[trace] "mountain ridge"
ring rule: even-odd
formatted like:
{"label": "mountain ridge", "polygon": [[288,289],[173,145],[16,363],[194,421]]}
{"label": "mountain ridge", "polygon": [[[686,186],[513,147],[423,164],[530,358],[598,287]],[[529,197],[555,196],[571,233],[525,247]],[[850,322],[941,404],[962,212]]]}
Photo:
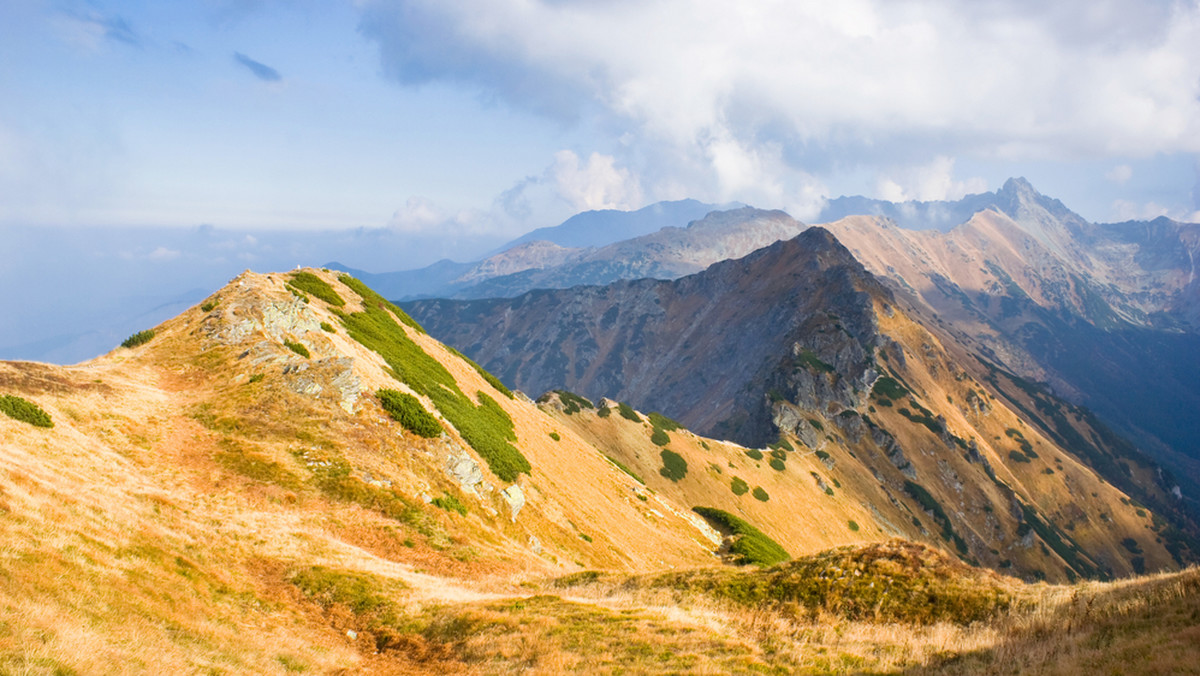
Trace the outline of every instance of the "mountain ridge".
{"label": "mountain ridge", "polygon": [[[195,306],[95,360],[72,367],[0,361],[0,391],[48,415],[50,428],[0,414],[5,461],[0,468],[0,609],[0,669],[34,673],[105,672],[114,664],[145,673],[441,673],[485,670],[796,671],[813,666],[956,671],[966,664],[1004,662],[1048,641],[1045,620],[1072,626],[1051,647],[1072,647],[1075,664],[1119,664],[1130,645],[1175,646],[1192,626],[1186,619],[1200,603],[1195,571],[1072,587],[1026,583],[959,561],[979,555],[985,565],[1032,578],[1066,579],[1066,565],[1125,575],[1136,567],[1174,568],[1158,518],[1067,454],[1054,462],[1055,445],[986,395],[972,404],[956,389],[964,411],[947,417],[946,432],[962,435],[969,417],[1014,427],[1041,459],[1009,464],[988,437],[965,449],[879,403],[869,419],[837,416],[821,432],[805,421],[822,413],[775,401],[773,416],[790,427],[775,448],[750,448],[698,436],[661,417],[609,401],[597,405],[560,393],[534,404],[436,340],[358,280],[323,269],[244,274]],[[472,417],[483,415],[530,463],[510,481],[494,470]],[[760,570],[727,565],[750,537],[773,541],[796,560]],[[940,399],[926,371],[904,369],[894,345],[885,362],[913,388],[905,407]],[[1078,489],[1080,513],[1059,513],[1051,482],[1063,479]],[[813,231],[806,239],[844,263],[827,232]],[[830,376],[808,357],[795,385]],[[907,326],[898,307],[879,319],[888,334]],[[419,408],[441,431],[427,437],[410,418]],[[897,430],[887,459],[873,440],[883,428]],[[1133,618],[1149,628],[1113,635],[1112,624]],[[975,479],[986,461],[1003,485]],[[947,655],[946,635],[972,650]],[[841,339],[816,349],[833,362]],[[876,637],[848,647],[843,635]],[[1055,463],[1058,480],[1036,470]],[[905,363],[925,362],[918,348]]]}

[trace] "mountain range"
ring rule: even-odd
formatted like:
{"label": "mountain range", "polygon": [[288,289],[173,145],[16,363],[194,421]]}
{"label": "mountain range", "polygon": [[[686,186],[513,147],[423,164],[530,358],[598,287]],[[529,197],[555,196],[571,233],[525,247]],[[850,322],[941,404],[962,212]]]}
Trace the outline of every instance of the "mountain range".
{"label": "mountain range", "polygon": [[[1029,381],[1041,383],[1058,396],[1089,409],[1164,465],[1183,488],[1183,498],[1195,512],[1200,475],[1195,449],[1200,447],[1200,424],[1190,412],[1200,407],[1200,344],[1194,321],[1198,291],[1192,265],[1198,240],[1198,226],[1163,219],[1140,223],[1090,224],[1022,179],[1011,179],[998,192],[972,196],[945,208],[958,214],[979,207],[966,221],[947,231],[906,229],[878,216],[852,216],[824,225],[872,275],[909,306],[912,316],[943,341]],[[569,318],[590,316],[590,300],[601,295],[632,314],[640,301],[619,297],[625,287],[610,285],[603,290],[582,287],[551,295],[541,291],[514,297],[519,288],[510,287],[509,300],[417,301],[405,305],[436,334],[530,392],[561,386],[598,397],[602,391],[628,397],[633,405],[657,407],[712,434],[718,430],[690,417],[688,405],[661,400],[623,378],[623,389],[613,390],[615,379],[592,383],[581,364],[594,359],[602,325],[576,326]],[[737,223],[724,231],[748,239],[745,232],[762,226],[764,213],[747,209],[707,215],[684,230],[663,229],[658,240],[672,238],[678,248],[700,224]],[[664,247],[651,247],[641,238],[609,246],[631,259],[660,257]],[[747,316],[771,316],[780,297],[768,294],[753,300],[739,296],[732,303],[754,303],[754,307],[739,310]],[[536,273],[552,287],[568,286],[570,264],[547,268]],[[782,215],[758,239],[768,239],[806,227]],[[636,365],[646,359],[669,362],[678,351],[651,350],[653,356],[632,356],[622,343],[617,352]],[[785,357],[779,347],[751,338],[740,344],[764,347],[754,358]],[[661,367],[656,373],[691,372],[696,354]],[[647,320],[634,315],[623,318],[628,331]],[[512,275],[493,279],[490,288],[501,292]],[[741,274],[756,278],[777,273],[748,269]],[[663,271],[659,279],[677,279],[679,275]],[[490,317],[503,317],[504,327],[493,323]],[[552,362],[556,370],[531,365]],[[760,442],[768,430],[749,437]],[[713,330],[727,334],[728,325]]]}
{"label": "mountain range", "polygon": [[[559,391],[532,401],[426,333],[410,316],[352,277],[314,268],[279,274],[245,273],[176,318],[130,337],[124,347],[77,367],[0,362],[0,423],[6,463],[0,475],[0,536],[4,544],[0,665],[23,672],[96,672],[120,663],[135,671],[438,673],[507,670],[631,670],[645,673],[795,671],[835,655],[828,668],[954,670],[993,663],[1037,665],[1029,646],[1049,640],[1033,617],[1067,626],[1050,643],[1057,650],[1081,646],[1058,664],[1117,664],[1133,645],[1161,645],[1163,664],[1185,665],[1195,651],[1184,641],[1200,590],[1196,571],[1172,572],[1194,558],[1186,516],[1176,514],[1154,465],[1087,415],[1014,376],[946,349],[825,229],[813,228],[792,239],[681,280],[619,283],[676,319],[705,292],[764,297],[789,277],[796,292],[773,322],[796,325],[786,341],[823,334],[763,375],[773,386],[755,407],[739,392],[722,420],[742,419],[736,434],[756,434],[764,414],[779,434],[769,448],[700,436],[664,415]],[[1083,587],[1023,583],[1132,575],[1143,570],[1168,571],[1156,577]],[[1063,444],[1067,429],[1047,427],[1056,415],[1092,446]],[[945,635],[977,647],[972,653],[946,652]],[[843,645],[847,633],[877,636],[861,645]],[[1132,617],[1139,628],[1103,640]],[[764,264],[777,275],[742,274]]]}
{"label": "mountain range", "polygon": [[[0,672],[37,673],[150,672],[356,673],[543,672],[734,673],[820,671],[959,673],[1124,669],[1135,652],[1162,674],[1187,670],[1199,655],[1192,637],[1200,607],[1200,541],[1184,426],[1128,411],[1123,420],[1095,402],[1121,403],[1131,392],[1094,392],[1086,378],[1122,378],[1137,396],[1186,397],[1188,367],[1152,341],[1190,340],[1194,332],[1193,226],[1175,223],[1091,224],[1014,178],[955,229],[912,231],[877,216],[852,216],[811,228],[779,212],[724,208],[626,239],[577,246],[531,239],[451,273],[464,291],[487,284],[513,298],[417,300],[397,306],[359,279],[328,268],[243,274],[172,319],[134,334],[113,352],[76,366],[0,361]],[[528,290],[576,279],[594,284]]]}

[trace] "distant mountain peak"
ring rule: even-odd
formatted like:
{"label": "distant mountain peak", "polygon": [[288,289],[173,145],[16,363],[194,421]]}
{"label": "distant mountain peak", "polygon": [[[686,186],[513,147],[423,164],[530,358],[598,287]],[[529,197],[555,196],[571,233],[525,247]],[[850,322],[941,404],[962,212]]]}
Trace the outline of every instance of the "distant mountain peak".
{"label": "distant mountain peak", "polygon": [[1026,178],[1022,177],[1009,177],[997,194],[1000,195],[1032,195],[1036,196],[1040,194]]}

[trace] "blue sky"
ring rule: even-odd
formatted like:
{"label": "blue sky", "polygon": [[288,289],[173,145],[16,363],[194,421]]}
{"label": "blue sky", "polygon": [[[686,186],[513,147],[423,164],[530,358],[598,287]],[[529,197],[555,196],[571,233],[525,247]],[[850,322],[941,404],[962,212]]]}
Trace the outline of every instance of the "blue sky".
{"label": "blue sky", "polygon": [[0,356],[70,363],[93,356],[202,299],[246,267],[266,272],[335,261],[374,273],[418,267],[444,257],[470,261],[505,241],[590,208],[634,209],[656,201],[687,198],[783,209],[811,223],[826,198],[854,194],[893,200],[941,200],[998,188],[1009,176],[1021,176],[1092,221],[1155,217],[1200,220],[1200,0],[511,0],[200,0],[172,2],[101,0],[0,0],[0,288],[21,289],[0,299]]}
{"label": "blue sky", "polygon": [[662,199],[738,200],[811,218],[824,198],[853,193],[889,199],[941,199],[996,188],[1010,175],[1020,175],[1094,221],[1165,214],[1195,220],[1200,127],[1200,7],[1196,2],[987,0],[967,2],[632,0],[439,0],[115,2],[0,2],[0,225],[215,226],[219,228],[388,228],[400,234],[510,237],[589,208],[634,208]]}

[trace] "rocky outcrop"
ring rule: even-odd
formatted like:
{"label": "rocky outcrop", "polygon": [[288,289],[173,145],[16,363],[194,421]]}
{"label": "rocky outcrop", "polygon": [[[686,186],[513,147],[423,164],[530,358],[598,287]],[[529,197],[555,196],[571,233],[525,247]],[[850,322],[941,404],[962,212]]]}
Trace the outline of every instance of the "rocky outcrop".
{"label": "rocky outcrop", "polygon": [[[354,371],[354,359],[340,355],[322,329],[319,315],[302,298],[284,290],[271,277],[247,274],[231,282],[216,301],[216,306],[204,317],[198,330],[200,336],[213,344],[243,348],[236,358],[259,373],[276,371],[289,389],[302,395],[333,400],[347,412],[357,412],[363,389],[362,383]],[[286,346],[285,341],[301,345],[311,354],[304,358]]]}

